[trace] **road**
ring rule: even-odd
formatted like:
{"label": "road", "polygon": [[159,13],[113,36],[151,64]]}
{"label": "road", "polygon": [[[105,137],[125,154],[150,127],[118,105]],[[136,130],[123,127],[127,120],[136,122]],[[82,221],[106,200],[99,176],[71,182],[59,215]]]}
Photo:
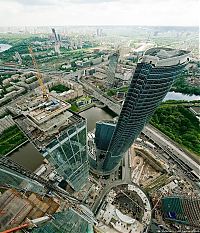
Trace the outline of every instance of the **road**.
{"label": "road", "polygon": [[142,132],[148,136],[148,137],[154,141],[164,149],[164,150],[169,151],[180,159],[185,163],[193,170],[198,174],[199,174],[200,168],[199,164],[195,161],[187,154],[176,146],[170,139],[158,130],[154,128],[150,125],[149,125],[145,127]]}
{"label": "road", "polygon": [[129,154],[127,151],[124,157],[124,166],[122,166],[123,172],[122,171],[123,176],[122,180],[116,180],[112,181],[112,179],[107,180],[106,186],[104,188],[102,192],[92,208],[93,213],[97,213],[96,212],[101,204],[105,196],[106,195],[107,195],[112,188],[122,184],[131,184],[131,172],[129,164]]}

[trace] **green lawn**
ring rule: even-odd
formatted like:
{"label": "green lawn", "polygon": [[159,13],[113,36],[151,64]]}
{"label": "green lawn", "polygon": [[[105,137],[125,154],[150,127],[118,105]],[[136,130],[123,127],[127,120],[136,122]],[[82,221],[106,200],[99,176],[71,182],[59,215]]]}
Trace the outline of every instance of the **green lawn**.
{"label": "green lawn", "polygon": [[22,143],[28,139],[24,136],[24,135],[19,129],[17,126],[11,126],[2,133],[0,137],[0,155],[4,155],[6,154],[13,149]]}
{"label": "green lawn", "polygon": [[75,111],[73,112],[78,112],[80,109],[75,105],[77,104],[72,104],[70,108],[70,110]]}

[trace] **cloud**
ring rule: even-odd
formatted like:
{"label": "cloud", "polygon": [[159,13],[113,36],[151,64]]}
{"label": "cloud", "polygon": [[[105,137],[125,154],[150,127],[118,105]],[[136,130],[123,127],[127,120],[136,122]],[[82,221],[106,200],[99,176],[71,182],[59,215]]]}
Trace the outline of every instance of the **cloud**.
{"label": "cloud", "polygon": [[25,0],[7,0],[7,2],[10,2],[17,3],[24,6],[33,6],[48,5],[53,5],[58,4],[58,1],[56,0],[27,0],[29,1]]}
{"label": "cloud", "polygon": [[[7,0],[8,1],[6,2],[12,2],[17,3],[24,6],[48,6],[57,5],[57,6],[71,3],[76,4],[99,4],[111,2],[116,2],[121,0]],[[6,0],[3,0],[5,2]]]}
{"label": "cloud", "polygon": [[185,26],[192,25],[198,25],[198,21],[199,9],[197,4],[198,0],[122,0],[0,0],[0,26],[10,26],[14,25],[19,26],[31,25],[29,26],[50,25],[181,25]]}
{"label": "cloud", "polygon": [[121,0],[71,0],[71,2],[75,3],[90,4],[97,4],[104,3],[113,2],[117,2]]}

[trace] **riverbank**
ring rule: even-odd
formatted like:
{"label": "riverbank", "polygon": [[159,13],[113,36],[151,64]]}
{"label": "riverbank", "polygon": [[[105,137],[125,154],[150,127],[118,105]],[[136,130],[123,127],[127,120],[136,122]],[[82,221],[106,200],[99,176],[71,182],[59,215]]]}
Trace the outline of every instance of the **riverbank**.
{"label": "riverbank", "polygon": [[200,100],[200,95],[191,95],[183,94],[179,92],[171,91],[172,92],[168,92],[163,101],[163,102],[169,100],[178,100],[189,101]]}
{"label": "riverbank", "polygon": [[72,105],[70,108],[70,110],[78,114],[87,110],[93,107],[95,107],[95,104],[93,103],[88,105],[84,107],[82,107],[80,108],[75,105]]}
{"label": "riverbank", "polygon": [[[198,79],[199,79],[199,76],[190,75],[186,74],[185,74],[183,75],[182,75],[176,79],[172,87],[171,86],[171,91],[173,91],[189,95],[200,95],[200,87]],[[191,81],[188,81],[191,79],[196,80],[194,85],[194,83],[191,84]]]}

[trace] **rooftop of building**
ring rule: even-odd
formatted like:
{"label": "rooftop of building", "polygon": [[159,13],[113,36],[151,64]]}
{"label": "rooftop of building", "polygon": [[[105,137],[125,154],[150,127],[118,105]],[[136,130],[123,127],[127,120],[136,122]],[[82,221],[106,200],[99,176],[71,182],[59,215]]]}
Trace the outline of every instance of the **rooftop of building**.
{"label": "rooftop of building", "polygon": [[53,138],[61,134],[63,130],[64,130],[79,122],[83,121],[85,119],[69,110],[71,106],[70,104],[62,101],[51,96],[50,95],[48,101],[44,101],[43,97],[39,96],[31,101],[27,110],[23,111],[14,119],[17,124],[21,129],[36,146],[39,149],[43,148],[51,142]]}
{"label": "rooftop of building", "polygon": [[109,120],[106,119],[98,121],[95,123],[104,124],[116,125],[116,119],[115,118],[113,119],[107,119]]}
{"label": "rooftop of building", "polygon": [[159,58],[160,60],[165,59],[176,57],[188,54],[191,52],[189,51],[176,49],[163,47],[157,47],[155,48],[151,48],[147,50],[146,50],[144,55],[155,56]]}

